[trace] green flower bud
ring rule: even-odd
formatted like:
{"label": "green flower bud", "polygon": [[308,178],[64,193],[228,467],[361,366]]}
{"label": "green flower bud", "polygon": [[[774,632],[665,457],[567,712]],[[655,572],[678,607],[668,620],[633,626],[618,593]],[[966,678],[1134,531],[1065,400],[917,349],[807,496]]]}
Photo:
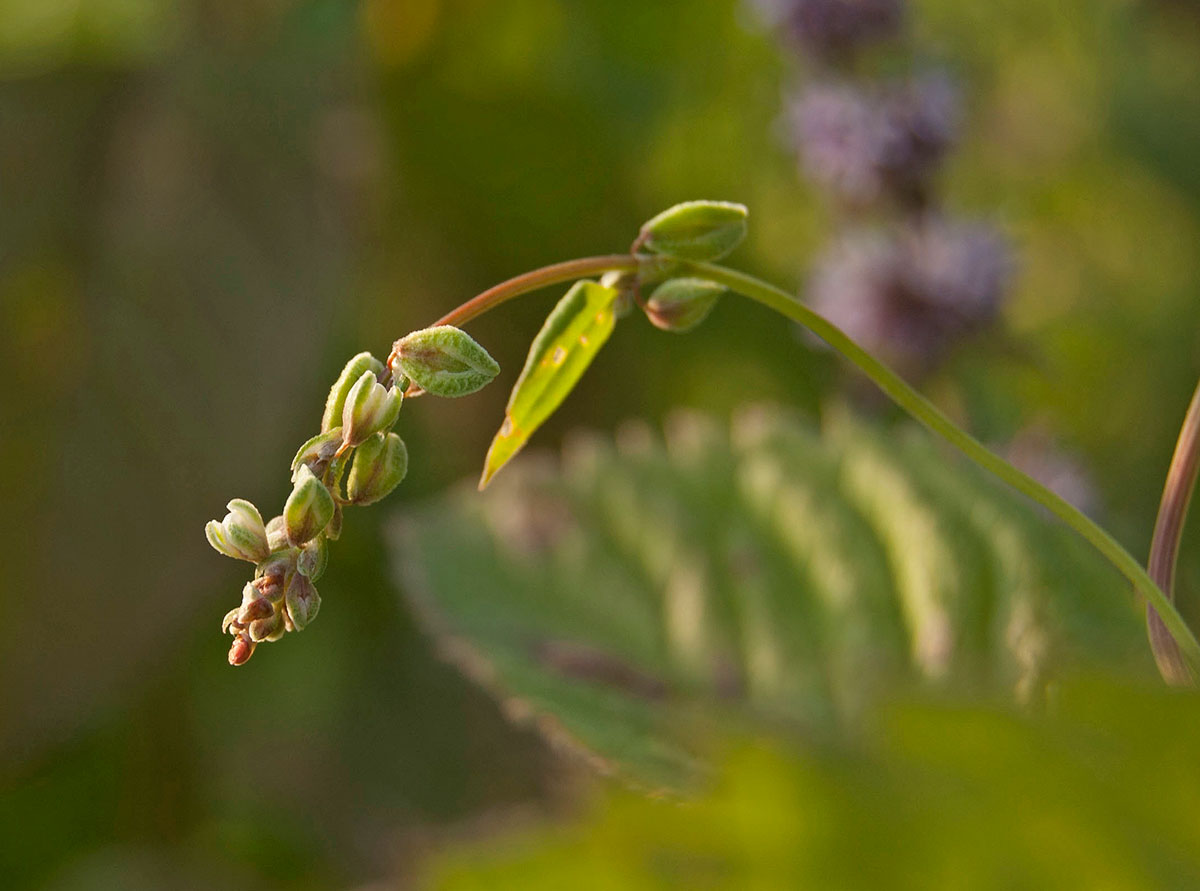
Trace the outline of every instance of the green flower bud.
{"label": "green flower bud", "polygon": [[266,558],[269,553],[266,530],[260,514],[253,504],[241,499],[233,499],[227,505],[229,512],[222,521],[210,521],[205,528],[206,536],[211,546],[224,555],[257,563]]}
{"label": "green flower bud", "polygon": [[249,625],[254,621],[272,616],[275,611],[274,605],[264,597],[258,597],[243,605],[237,612],[236,621],[243,625]]}
{"label": "green flower bud", "polygon": [[327,432],[316,435],[306,442],[296,454],[291,465],[292,480],[294,483],[300,466],[308,466],[315,476],[322,479],[342,442],[342,428],[337,426]]}
{"label": "green flower bud", "polygon": [[342,419],[344,404],[351,389],[364,373],[369,371],[378,376],[383,374],[384,365],[367,351],[353,357],[345,366],[329,393],[322,420],[321,431],[327,433],[342,423]]}
{"label": "green flower bud", "polygon": [[295,630],[303,630],[317,615],[320,605],[320,597],[311,580],[298,572],[292,579],[287,590],[285,604],[288,619]]}
{"label": "green flower bud", "polygon": [[257,567],[254,580],[246,586],[243,597],[243,605],[260,596],[272,603],[279,603],[283,598],[285,585],[288,578],[296,569],[299,552],[294,547],[286,546],[274,553]]}
{"label": "green flower bud", "polygon": [[328,551],[324,536],[318,536],[306,545],[300,552],[297,563],[297,571],[314,582],[320,578],[326,568],[328,556]]}
{"label": "green flower bud", "polygon": [[744,239],[747,229],[748,208],[738,203],[711,201],[693,201],[679,204],[659,214],[644,224],[636,243],[654,252],[685,260],[700,261],[717,260],[731,252]]}
{"label": "green flower bud", "polygon": [[644,310],[651,323],[662,330],[680,333],[690,330],[698,325],[706,318],[718,299],[726,290],[724,286],[706,280],[693,278],[675,278],[665,282],[656,289],[644,306]]}
{"label": "green flower bud", "polygon": [[386,431],[394,425],[399,415],[403,398],[402,394],[397,388],[389,389],[379,384],[374,372],[364,372],[348,393],[343,410],[342,425],[342,437],[344,442],[356,446],[378,431]]}
{"label": "green flower bud", "polygon": [[324,532],[325,538],[331,541],[335,541],[339,539],[341,534],[343,521],[343,506],[339,503],[335,503],[335,509],[334,514]]}
{"label": "green flower bud", "polygon": [[286,526],[283,516],[280,515],[273,518],[266,525],[268,547],[272,553],[283,548],[289,547],[289,543],[287,539]]}
{"label": "green flower bud", "polygon": [[280,639],[286,632],[282,611],[272,611],[270,616],[252,621],[247,628],[251,641],[256,642],[266,641],[271,642]]}
{"label": "green flower bud", "polygon": [[395,433],[384,434],[377,433],[359,446],[355,453],[349,474],[347,492],[349,500],[356,505],[366,505],[374,503],[387,496],[405,477],[408,464],[407,449],[402,439]]}
{"label": "green flower bud", "polygon": [[499,372],[499,366],[486,350],[460,329],[450,326],[438,326],[410,333],[393,345],[393,353],[404,374],[421,389],[435,396],[460,397],[477,391],[491,381]]}
{"label": "green flower bud", "polygon": [[298,547],[309,541],[322,531],[333,516],[335,503],[327,488],[305,465],[299,469],[294,489],[286,501],[283,514],[288,541]]}

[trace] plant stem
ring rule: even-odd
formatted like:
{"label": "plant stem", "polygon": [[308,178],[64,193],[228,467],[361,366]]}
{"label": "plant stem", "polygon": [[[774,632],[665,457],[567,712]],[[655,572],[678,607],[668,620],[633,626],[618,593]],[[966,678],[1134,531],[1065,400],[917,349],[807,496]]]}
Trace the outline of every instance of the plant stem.
{"label": "plant stem", "polygon": [[[1155,579],[1112,536],[1069,503],[998,456],[961,429],[892,370],[857,344],[838,328],[797,300],[792,294],[749,275],[714,264],[679,260],[671,272],[706,278],[767,307],[810,330],[867,375],[897,405],[985,469],[1054,514],[1096,548],[1140,593],[1182,658],[1167,666],[1159,662],[1161,674],[1171,683],[1191,683],[1192,676],[1187,667],[1200,674],[1200,644]],[[537,269],[497,284],[443,316],[435,325],[460,325],[507,301],[537,289],[611,271],[638,272],[645,264],[661,262],[661,258],[639,255],[621,254],[577,259]],[[1193,422],[1191,456],[1200,463],[1200,407],[1194,399],[1188,418]],[[1181,512],[1175,525],[1175,545],[1169,549],[1172,565],[1183,517]],[[1193,481],[1197,470],[1194,462],[1191,468]],[[1186,513],[1186,498],[1180,509]]]}
{"label": "plant stem", "polygon": [[[1147,566],[1149,575],[1164,591],[1168,600],[1174,602],[1174,585],[1176,561],[1190,503],[1200,469],[1200,385],[1198,385],[1187,411],[1168,472],[1157,518]],[[1167,626],[1152,604],[1147,604],[1147,625],[1153,651],[1161,673],[1168,682],[1180,686],[1190,686],[1196,680]]]}
{"label": "plant stem", "polygon": [[[731,290],[759,303],[806,327],[860,369],[900,407],[978,464],[1050,511],[1094,546],[1123,574],[1144,597],[1192,668],[1200,670],[1200,645],[1166,594],[1135,558],[1110,535],[1075,507],[993,453],[967,433],[959,428],[935,406],[911,387],[897,374],[858,345],[838,328],[782,290],[743,273],[707,263],[683,263],[683,267],[696,275],[724,285]],[[1200,428],[1200,407],[1193,401],[1196,426]],[[1160,663],[1160,670],[1169,682],[1176,682],[1178,676],[1170,676]]]}

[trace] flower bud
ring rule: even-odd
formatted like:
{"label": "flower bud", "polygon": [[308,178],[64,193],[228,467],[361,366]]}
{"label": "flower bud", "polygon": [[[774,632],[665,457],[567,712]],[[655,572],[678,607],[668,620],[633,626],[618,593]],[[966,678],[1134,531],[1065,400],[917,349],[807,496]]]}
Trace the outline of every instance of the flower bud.
{"label": "flower bud", "polygon": [[342,437],[345,442],[355,447],[376,432],[389,430],[395,423],[399,415],[403,396],[398,389],[388,389],[379,384],[374,372],[364,372],[346,396],[342,419]]}
{"label": "flower bud", "polygon": [[294,489],[286,501],[283,514],[288,541],[295,546],[303,545],[322,531],[333,516],[335,503],[327,488],[306,466],[302,466],[298,472]]}
{"label": "flower bud", "polygon": [[248,627],[250,639],[254,642],[272,642],[281,638],[286,632],[282,611],[277,612],[273,611],[268,617],[257,619],[251,622]]}
{"label": "flower bud", "polygon": [[374,503],[387,496],[405,477],[408,464],[408,452],[403,440],[395,433],[384,434],[377,433],[359,446],[355,453],[349,474],[347,492],[348,498],[356,505],[366,505]]}
{"label": "flower bud", "polygon": [[678,204],[659,214],[644,224],[639,235],[638,244],[654,252],[685,260],[700,261],[717,260],[731,252],[746,236],[748,211],[744,205],[729,202],[707,201],[692,201]]}
{"label": "flower bud", "polygon": [[335,541],[339,539],[341,534],[343,521],[343,507],[341,503],[335,502],[335,508],[333,516],[324,531],[325,538],[331,541]]}
{"label": "flower bud", "polygon": [[297,573],[292,579],[287,590],[285,604],[288,618],[296,630],[303,630],[317,615],[320,605],[320,596],[309,578]]}
{"label": "flower bud", "polygon": [[283,516],[279,515],[271,519],[266,525],[267,541],[270,551],[274,552],[289,546],[286,531],[286,526]]}
{"label": "flower bud", "polygon": [[277,602],[282,596],[283,587],[288,577],[296,568],[298,552],[295,548],[287,546],[272,553],[269,558],[258,565],[253,582],[248,585],[242,602],[261,596],[266,597],[273,602]]}
{"label": "flower bud", "polygon": [[486,350],[463,331],[452,326],[438,326],[413,332],[396,342],[393,347],[393,354],[404,375],[423,390],[433,395],[452,398],[467,395],[481,389],[499,373],[499,366]]}
{"label": "flower bud", "polygon": [[694,278],[675,278],[665,282],[657,288],[645,303],[644,310],[651,323],[662,330],[680,333],[690,330],[698,325],[706,318],[718,299],[727,290],[722,286],[710,281]]}
{"label": "flower bud", "polygon": [[236,623],[240,608],[234,608],[226,613],[222,622],[222,633],[229,633],[230,627]]}
{"label": "flower bud", "polygon": [[378,376],[382,374],[384,369],[383,364],[368,352],[363,352],[350,359],[329,392],[323,416],[321,428],[322,433],[327,433],[342,423],[344,404],[351,389],[364,373],[369,371]]}
{"label": "flower bud", "polygon": [[318,536],[306,545],[300,552],[297,563],[297,571],[313,581],[318,580],[323,573],[327,564],[328,552],[324,536]]}
{"label": "flower bud", "polygon": [[236,621],[243,625],[249,625],[254,621],[272,616],[275,611],[273,604],[266,597],[258,597],[243,605],[237,612]]}
{"label": "flower bud", "polygon": [[211,546],[224,555],[257,563],[266,558],[269,553],[266,530],[259,512],[250,502],[240,499],[234,499],[227,504],[229,512],[222,521],[210,521],[205,528],[206,536]]}
{"label": "flower bud", "polygon": [[323,477],[333,458],[342,443],[342,428],[338,425],[327,432],[316,435],[306,442],[298,451],[291,464],[292,479],[294,483],[300,466],[306,465],[318,479]]}
{"label": "flower bud", "polygon": [[250,639],[249,635],[242,631],[234,640],[231,646],[228,656],[229,665],[238,666],[244,664],[250,659],[256,647],[256,643]]}

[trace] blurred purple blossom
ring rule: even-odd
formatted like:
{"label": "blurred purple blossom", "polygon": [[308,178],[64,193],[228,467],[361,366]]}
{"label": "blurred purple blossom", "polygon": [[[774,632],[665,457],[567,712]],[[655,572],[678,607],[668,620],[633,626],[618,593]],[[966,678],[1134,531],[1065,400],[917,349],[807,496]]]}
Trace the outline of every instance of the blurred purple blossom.
{"label": "blurred purple blossom", "polygon": [[787,34],[793,41],[813,53],[822,57],[844,55],[870,44],[893,38],[898,34],[903,23],[905,5],[903,0],[756,0],[756,4],[766,19]]}
{"label": "blurred purple blossom", "polygon": [[801,93],[792,106],[791,122],[806,174],[817,183],[828,188],[850,204],[858,206],[870,204],[889,194],[904,203],[921,205],[932,178],[956,136],[958,125],[958,92],[948,77],[941,73],[931,73],[869,91],[845,82],[830,81],[811,85]]}
{"label": "blurred purple blossom", "polygon": [[855,229],[843,235],[817,262],[807,290],[812,307],[869,350],[880,355],[908,374],[920,374],[936,364],[958,340],[984,329],[996,319],[1011,266],[1008,245],[993,228],[980,223],[948,221],[937,217],[921,217],[893,232]]}

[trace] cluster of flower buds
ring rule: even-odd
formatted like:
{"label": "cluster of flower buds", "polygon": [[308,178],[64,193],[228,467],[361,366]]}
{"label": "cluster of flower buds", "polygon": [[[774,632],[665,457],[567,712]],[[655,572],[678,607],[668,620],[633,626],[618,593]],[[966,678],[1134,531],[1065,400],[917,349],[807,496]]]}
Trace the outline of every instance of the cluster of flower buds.
{"label": "cluster of flower buds", "polygon": [[855,228],[843,233],[815,265],[807,290],[814,307],[867,348],[881,353],[912,375],[933,372],[955,344],[995,322],[1011,266],[1005,241],[994,229],[982,223],[956,221],[937,208],[936,177],[956,139],[959,126],[959,91],[945,73],[927,72],[906,77],[869,78],[871,49],[899,37],[905,13],[903,0],[759,0],[771,3],[771,21],[807,54],[809,76],[791,101],[789,119],[802,171],[853,218],[871,214],[880,224],[869,231]]}
{"label": "cluster of flower buds", "polygon": [[245,664],[259,643],[276,641],[289,631],[300,631],[314,620],[322,602],[314,584],[326,569],[328,542],[340,538],[344,507],[370,505],[389,495],[407,475],[408,455],[404,442],[394,431],[410,380],[433,395],[458,396],[479,389],[496,375],[500,369],[482,347],[459,329],[444,326],[416,332],[396,343],[387,365],[365,352],[350,359],[329,392],[319,433],[301,446],[291,464],[292,489],[280,515],[265,523],[255,505],[239,498],[229,502],[226,518],[206,524],[206,537],[215,550],[227,556],[256,564],[254,578],[243,588],[241,604],[225,615],[221,629],[235,638],[228,655],[231,665]]}

